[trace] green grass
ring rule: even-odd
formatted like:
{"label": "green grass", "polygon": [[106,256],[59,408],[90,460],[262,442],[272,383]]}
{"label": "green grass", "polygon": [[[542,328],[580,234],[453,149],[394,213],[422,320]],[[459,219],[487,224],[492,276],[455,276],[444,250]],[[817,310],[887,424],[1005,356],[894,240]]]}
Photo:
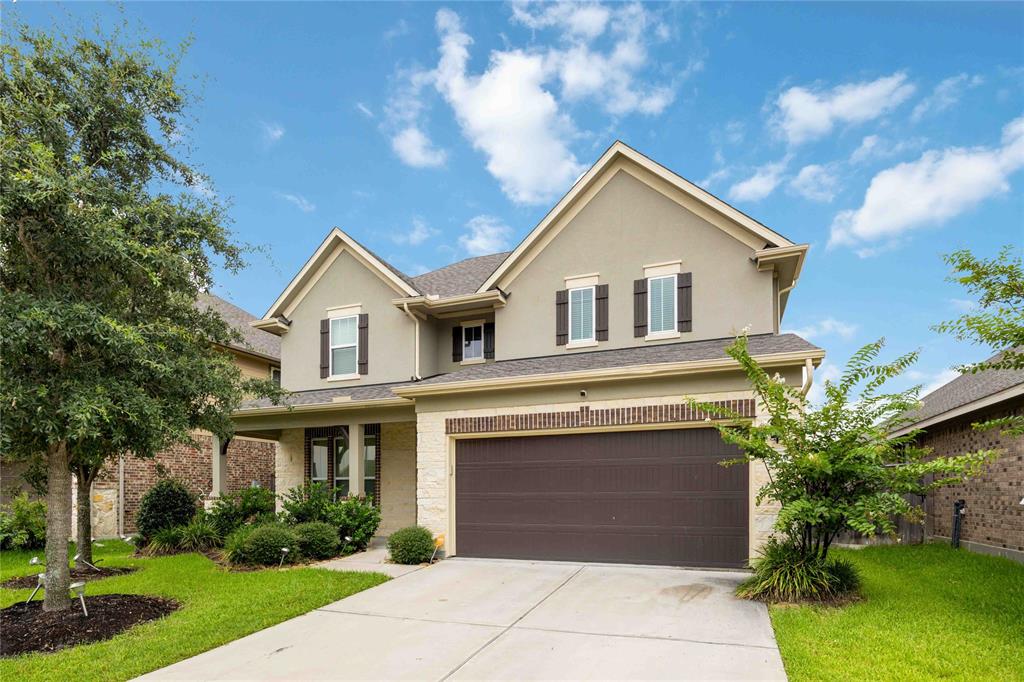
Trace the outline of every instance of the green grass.
{"label": "green grass", "polygon": [[791,680],[1024,680],[1024,566],[1009,560],[954,550],[943,544],[906,546],[882,546],[836,552],[855,563],[863,579],[864,601],[839,608],[771,606],[770,613],[786,670]]}
{"label": "green grass", "polygon": [[[166,618],[140,625],[107,641],[47,654],[35,654],[0,660],[0,679],[25,681],[63,679],[96,680],[124,680],[163,667],[386,581],[386,576],[372,573],[350,573],[308,568],[231,573],[200,554],[187,554],[157,558],[138,558],[131,556],[132,547],[120,541],[106,541],[94,550],[94,558],[104,557],[103,566],[135,566],[141,569],[129,575],[104,579],[88,584],[87,595],[114,593],[136,593],[176,599],[183,607]],[[30,558],[43,552],[0,552],[0,579],[40,572],[40,568],[27,565]],[[25,599],[31,590],[0,589],[0,608]]]}

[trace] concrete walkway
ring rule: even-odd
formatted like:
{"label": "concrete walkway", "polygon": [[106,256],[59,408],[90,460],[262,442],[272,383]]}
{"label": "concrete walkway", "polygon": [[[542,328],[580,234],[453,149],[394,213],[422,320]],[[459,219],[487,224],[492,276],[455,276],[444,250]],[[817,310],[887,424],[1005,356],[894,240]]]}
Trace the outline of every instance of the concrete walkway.
{"label": "concrete walkway", "polygon": [[208,680],[356,679],[483,680],[604,679],[676,679],[785,680],[785,674],[765,606],[733,598],[732,590],[743,577],[741,573],[630,566],[459,559],[451,558],[148,675],[151,679]]}
{"label": "concrete walkway", "polygon": [[314,567],[343,571],[370,572],[382,573],[393,578],[402,576],[421,569],[423,565],[404,565],[388,563],[388,552],[384,546],[372,546],[366,550],[340,558],[322,562],[315,564]]}

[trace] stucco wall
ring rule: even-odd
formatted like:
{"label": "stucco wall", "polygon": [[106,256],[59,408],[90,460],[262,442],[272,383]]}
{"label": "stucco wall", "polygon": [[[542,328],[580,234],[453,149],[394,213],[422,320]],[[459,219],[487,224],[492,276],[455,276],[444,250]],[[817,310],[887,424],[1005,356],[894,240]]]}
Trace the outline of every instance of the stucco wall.
{"label": "stucco wall", "polygon": [[[652,343],[633,336],[633,280],[644,278],[644,266],[682,259],[682,271],[693,274],[693,330],[663,343],[730,337],[748,325],[751,334],[774,332],[772,272],[759,272],[751,259],[754,250],[624,171],[619,171],[510,284],[508,305],[496,312],[496,359],[504,359],[637,346]],[[609,284],[609,339],[595,348],[572,351],[555,344],[555,291],[565,288],[564,277],[599,272],[601,284]]]}
{"label": "stucco wall", "polygon": [[381,525],[378,531],[379,535],[388,535],[395,531],[416,523],[416,422],[411,422],[381,423],[381,453],[380,457],[381,503]]}
{"label": "stucco wall", "polygon": [[[409,380],[413,373],[413,322],[390,302],[399,294],[348,252],[344,251],[332,263],[292,312],[290,329],[282,337],[282,387],[295,391]],[[360,304],[363,313],[368,315],[368,336],[369,340],[368,373],[355,380],[331,381],[320,378],[320,321],[328,317],[327,308]]]}

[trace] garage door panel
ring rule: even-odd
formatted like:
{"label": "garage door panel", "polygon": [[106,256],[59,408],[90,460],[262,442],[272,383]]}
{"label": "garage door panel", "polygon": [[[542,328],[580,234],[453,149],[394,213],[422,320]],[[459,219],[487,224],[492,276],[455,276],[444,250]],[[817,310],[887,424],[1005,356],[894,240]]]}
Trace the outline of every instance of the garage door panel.
{"label": "garage door panel", "polygon": [[723,442],[714,429],[675,430],[460,440],[456,453],[456,536],[459,555],[510,558],[549,559],[716,566],[741,566],[746,562],[748,509],[747,466],[722,467],[719,462],[739,456],[738,449]]}

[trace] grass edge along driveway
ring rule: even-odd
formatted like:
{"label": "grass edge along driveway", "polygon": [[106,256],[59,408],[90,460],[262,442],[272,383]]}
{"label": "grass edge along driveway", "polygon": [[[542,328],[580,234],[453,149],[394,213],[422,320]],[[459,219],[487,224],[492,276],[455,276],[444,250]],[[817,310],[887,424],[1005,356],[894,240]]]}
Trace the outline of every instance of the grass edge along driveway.
{"label": "grass edge along driveway", "polygon": [[[230,572],[198,553],[155,558],[131,557],[132,546],[119,541],[105,541],[94,550],[105,566],[134,566],[140,569],[129,575],[107,578],[88,584],[87,595],[118,593],[144,594],[176,599],[182,608],[165,618],[141,625],[106,641],[56,652],[0,659],[0,679],[27,682],[33,680],[73,679],[88,680],[125,680],[177,662],[386,581],[383,574],[342,572],[314,568],[274,569],[249,572]],[[8,552],[0,553],[0,579],[40,572],[40,567],[28,566],[28,559],[43,552]],[[26,599],[31,590],[0,590],[0,608]]]}
{"label": "grass edge along driveway", "polygon": [[793,682],[809,680],[1024,680],[1024,565],[1002,558],[955,550],[944,544],[881,546],[836,552],[854,562],[862,574],[864,601],[841,608],[772,606],[769,611],[787,673]]}

